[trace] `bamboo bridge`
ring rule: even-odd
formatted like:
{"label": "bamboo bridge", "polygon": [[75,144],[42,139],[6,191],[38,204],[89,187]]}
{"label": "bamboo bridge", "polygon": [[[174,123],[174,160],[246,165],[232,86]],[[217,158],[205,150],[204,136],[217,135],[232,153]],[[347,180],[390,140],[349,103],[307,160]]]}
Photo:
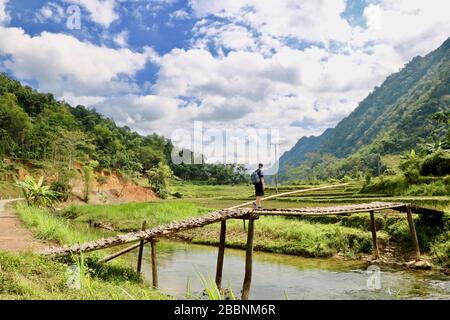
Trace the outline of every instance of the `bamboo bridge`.
{"label": "bamboo bridge", "polygon": [[[273,208],[256,209],[244,208],[253,202],[248,202],[237,206],[212,212],[200,217],[195,217],[152,228],[146,230],[144,221],[141,231],[131,232],[86,243],[46,249],[43,254],[48,256],[59,257],[84,253],[118,246],[130,243],[137,243],[102,259],[101,262],[106,262],[133,250],[139,248],[138,265],[137,270],[141,271],[144,243],[151,242],[153,286],[158,288],[156,254],[156,243],[158,239],[176,233],[220,222],[221,223],[216,275],[216,285],[221,288],[223,266],[226,235],[226,221],[232,219],[248,220],[244,282],[242,292],[242,299],[247,300],[249,296],[252,273],[253,240],[254,236],[255,221],[261,216],[308,216],[347,215],[368,212],[370,216],[374,256],[378,259],[379,253],[375,222],[375,213],[387,210],[400,212],[406,214],[412,240],[414,245],[416,260],[420,259],[420,250],[412,214],[444,214],[436,210],[423,208],[405,203],[383,202],[325,207],[303,208],[285,208],[281,209]],[[264,200],[294,194],[346,186],[348,184],[339,184],[330,186],[299,190],[270,196],[263,199]]]}

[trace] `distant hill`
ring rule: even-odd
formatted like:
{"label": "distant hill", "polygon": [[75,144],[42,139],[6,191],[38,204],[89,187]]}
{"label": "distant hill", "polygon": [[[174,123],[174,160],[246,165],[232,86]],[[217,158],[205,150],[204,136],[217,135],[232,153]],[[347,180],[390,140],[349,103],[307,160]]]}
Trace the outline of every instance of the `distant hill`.
{"label": "distant hill", "polygon": [[280,159],[280,173],[282,178],[288,168],[297,167],[305,161],[308,152],[327,154],[340,158],[345,158],[357,152],[376,153],[383,155],[399,153],[415,147],[417,143],[426,139],[433,130],[435,125],[431,119],[432,115],[438,111],[450,111],[450,37],[442,46],[424,57],[416,57],[399,72],[388,77],[380,87],[376,87],[372,93],[346,118],[341,121],[335,128],[326,130],[320,137],[302,137],[291,150],[282,155]]}
{"label": "distant hill", "polygon": [[89,164],[99,170],[105,169],[128,173],[145,175],[148,170],[158,167],[159,163],[169,165],[175,175],[186,180],[204,181],[209,183],[226,184],[241,183],[248,179],[243,170],[242,166],[213,164],[185,165],[172,163],[171,158],[172,152],[177,150],[170,140],[156,134],[143,136],[127,127],[120,127],[111,119],[105,117],[94,110],[80,105],[74,107],[63,101],[59,101],[50,93],[41,93],[12,79],[8,75],[0,73],[0,180],[5,179],[2,170],[6,159],[24,160],[48,164],[60,168],[60,172],[72,169],[75,162]]}

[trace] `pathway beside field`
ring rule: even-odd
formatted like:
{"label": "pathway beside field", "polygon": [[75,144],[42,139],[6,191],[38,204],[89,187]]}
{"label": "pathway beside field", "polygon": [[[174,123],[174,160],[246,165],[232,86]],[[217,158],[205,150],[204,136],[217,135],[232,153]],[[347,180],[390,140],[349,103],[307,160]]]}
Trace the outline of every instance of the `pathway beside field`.
{"label": "pathway beside field", "polygon": [[14,252],[32,250],[34,251],[43,249],[47,247],[45,244],[35,239],[30,231],[24,227],[22,223],[11,208],[9,208],[8,204],[20,199],[14,199],[12,200],[0,200],[0,251],[7,251]]}

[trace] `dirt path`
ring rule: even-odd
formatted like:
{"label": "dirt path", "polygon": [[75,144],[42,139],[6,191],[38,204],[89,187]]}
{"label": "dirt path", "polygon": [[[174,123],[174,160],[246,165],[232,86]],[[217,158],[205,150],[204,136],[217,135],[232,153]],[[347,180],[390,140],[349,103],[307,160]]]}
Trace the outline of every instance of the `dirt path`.
{"label": "dirt path", "polygon": [[8,251],[13,252],[43,249],[47,247],[45,244],[35,239],[30,231],[25,228],[22,223],[8,204],[18,199],[14,200],[0,200],[0,251]]}

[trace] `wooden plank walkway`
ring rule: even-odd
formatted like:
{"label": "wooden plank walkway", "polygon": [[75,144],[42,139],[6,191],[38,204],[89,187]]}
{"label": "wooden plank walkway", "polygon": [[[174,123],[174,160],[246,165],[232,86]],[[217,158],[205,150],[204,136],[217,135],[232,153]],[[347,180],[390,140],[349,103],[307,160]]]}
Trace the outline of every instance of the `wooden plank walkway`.
{"label": "wooden plank walkway", "polygon": [[[389,209],[406,212],[409,210],[416,213],[421,213],[422,208],[417,207],[402,203],[373,202],[368,204],[359,204],[340,206],[307,208],[263,209],[257,209],[259,210],[236,208],[216,211],[200,217],[186,219],[182,221],[172,223],[141,231],[132,232],[98,240],[82,244],[46,249],[43,254],[53,256],[63,256],[104,249],[121,245],[145,240],[149,240],[168,235],[178,232],[205,226],[210,224],[230,219],[245,218],[269,215],[280,216],[312,216],[329,215],[350,214],[380,211]],[[434,210],[433,213],[442,213]]]}
{"label": "wooden plank walkway", "polygon": [[408,204],[401,203],[372,202],[367,204],[356,204],[339,206],[321,207],[292,208],[286,208],[280,209],[276,208],[258,209],[254,210],[254,213],[261,215],[268,215],[291,216],[302,216],[306,215],[311,216],[332,215],[347,214],[367,212],[374,211],[378,211],[390,209],[405,211]]}
{"label": "wooden plank walkway", "polygon": [[55,256],[66,256],[72,254],[76,254],[109,248],[121,245],[123,244],[152,239],[168,235],[174,233],[204,226],[217,222],[235,218],[241,218],[249,215],[253,211],[250,209],[234,209],[232,210],[227,209],[223,210],[219,210],[200,217],[191,218],[165,225],[160,226],[142,231],[132,232],[98,240],[86,243],[47,249],[43,253],[44,255]]}

